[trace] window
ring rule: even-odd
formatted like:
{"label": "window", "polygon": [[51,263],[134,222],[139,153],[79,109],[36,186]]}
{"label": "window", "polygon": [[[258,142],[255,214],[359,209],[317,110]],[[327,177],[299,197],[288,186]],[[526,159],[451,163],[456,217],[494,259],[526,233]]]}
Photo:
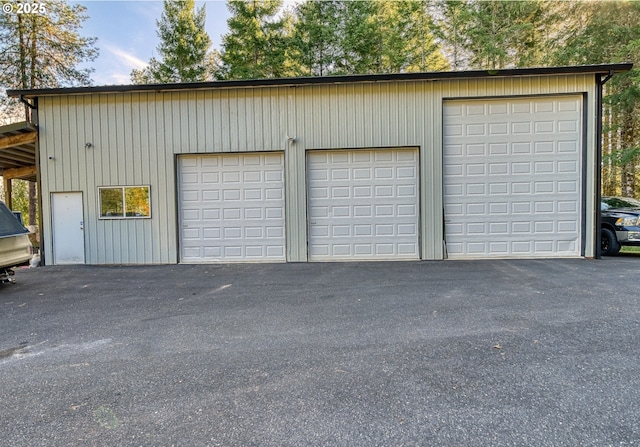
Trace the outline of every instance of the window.
{"label": "window", "polygon": [[99,187],[100,209],[100,218],[109,219],[138,218],[150,218],[150,190],[149,186],[125,186],[123,187]]}

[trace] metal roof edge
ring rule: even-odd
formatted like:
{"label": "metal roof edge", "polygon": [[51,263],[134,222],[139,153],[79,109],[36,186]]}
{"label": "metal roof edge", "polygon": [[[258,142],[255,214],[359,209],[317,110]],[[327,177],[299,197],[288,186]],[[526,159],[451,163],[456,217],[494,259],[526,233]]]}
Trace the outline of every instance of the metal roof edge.
{"label": "metal roof edge", "polygon": [[374,82],[411,81],[433,81],[451,79],[508,77],[523,76],[561,75],[582,74],[611,74],[629,71],[633,68],[633,64],[629,62],[624,63],[552,67],[522,68],[491,70],[403,73],[352,75],[344,75],[317,77],[272,78],[258,79],[165,84],[121,85],[33,89],[7,89],[7,95],[11,97],[35,98],[41,96],[55,96],[118,93],[137,92],[163,92],[189,90],[290,86]]}

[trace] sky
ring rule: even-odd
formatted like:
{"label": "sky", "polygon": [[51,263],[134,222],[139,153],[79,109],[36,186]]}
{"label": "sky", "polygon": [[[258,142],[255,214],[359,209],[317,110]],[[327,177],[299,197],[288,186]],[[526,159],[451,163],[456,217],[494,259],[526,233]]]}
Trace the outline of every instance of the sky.
{"label": "sky", "polygon": [[[158,56],[157,49],[159,42],[156,31],[156,20],[160,19],[163,9],[162,0],[137,0],[133,1],[117,0],[104,1],[94,0],[76,2],[86,6],[89,19],[84,22],[80,32],[83,37],[98,37],[97,45],[100,54],[94,62],[84,65],[95,68],[92,77],[94,85],[109,85],[130,84],[130,76],[132,69],[142,69],[152,56]],[[212,41],[212,48],[219,48],[222,37],[227,31],[226,21],[230,16],[225,1],[218,0],[214,1],[196,1],[196,8],[206,5],[206,22],[205,29]]]}

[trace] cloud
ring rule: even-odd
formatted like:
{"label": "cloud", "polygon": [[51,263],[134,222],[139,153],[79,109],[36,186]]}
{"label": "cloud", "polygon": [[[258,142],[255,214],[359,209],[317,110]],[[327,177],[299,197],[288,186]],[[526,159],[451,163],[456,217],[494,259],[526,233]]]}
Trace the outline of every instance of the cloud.
{"label": "cloud", "polygon": [[108,44],[104,44],[103,48],[105,49],[117,57],[121,63],[131,69],[141,69],[145,68],[148,64],[144,61],[138,58],[132,54],[122,49],[112,45]]}
{"label": "cloud", "polygon": [[114,85],[131,84],[130,76],[133,69],[144,69],[149,64],[130,52],[112,43],[108,43],[103,41],[101,47],[99,62],[92,76],[93,81],[95,85]]}

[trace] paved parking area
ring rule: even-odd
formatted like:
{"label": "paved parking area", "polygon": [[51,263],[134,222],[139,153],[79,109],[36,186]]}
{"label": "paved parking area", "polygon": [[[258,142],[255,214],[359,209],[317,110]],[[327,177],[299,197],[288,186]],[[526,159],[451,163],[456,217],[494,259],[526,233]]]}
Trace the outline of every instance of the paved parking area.
{"label": "paved parking area", "polygon": [[113,267],[49,267],[17,271],[18,284],[0,286],[0,444],[10,446],[475,446],[640,446],[640,257],[619,257],[600,260],[559,260],[236,265]]}

